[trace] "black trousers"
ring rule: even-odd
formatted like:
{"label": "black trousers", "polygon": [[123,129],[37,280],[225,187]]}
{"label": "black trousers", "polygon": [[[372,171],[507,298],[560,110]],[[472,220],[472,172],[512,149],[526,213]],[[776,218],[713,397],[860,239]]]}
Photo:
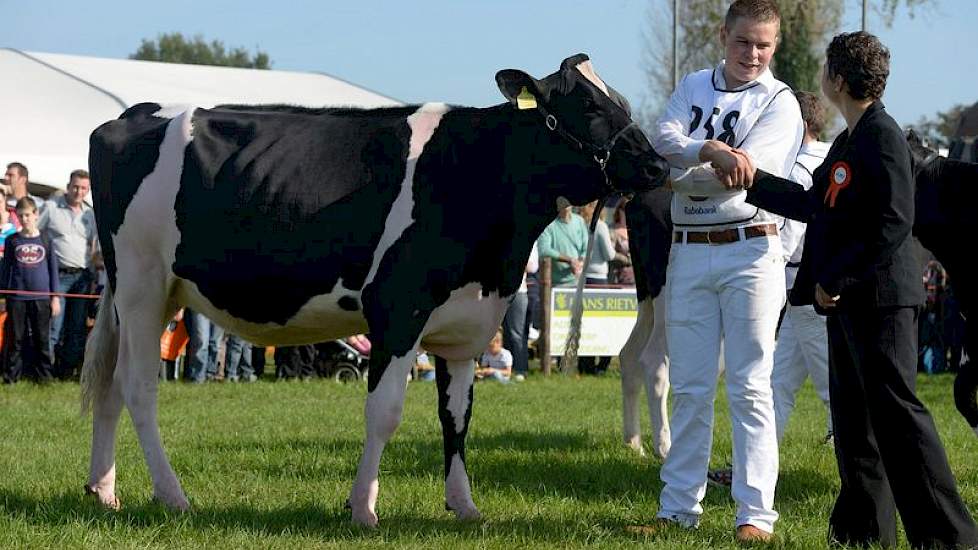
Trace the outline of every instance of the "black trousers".
{"label": "black trousers", "polygon": [[830,538],[842,543],[893,546],[897,541],[895,512],[899,511],[911,546],[918,548],[945,548],[968,547],[978,544],[978,530],[959,494],[943,447],[930,414],[915,394],[917,307],[880,308],[866,307],[857,311],[845,310],[828,318],[830,400],[841,489],[830,518]]}
{"label": "black trousers", "polygon": [[[49,337],[51,314],[50,300],[8,300],[6,304],[11,330],[11,339],[9,351],[9,366],[4,378],[10,382],[16,382],[24,374],[34,377],[39,381],[47,381],[52,379],[52,363],[49,345]],[[29,370],[25,368],[25,363],[32,363],[33,368]]]}
{"label": "black trousers", "polygon": [[298,377],[305,378],[309,378],[315,375],[314,363],[316,356],[316,349],[314,345],[302,345],[298,346],[286,346],[276,347],[274,354],[274,359],[276,367],[276,379],[290,379]]}

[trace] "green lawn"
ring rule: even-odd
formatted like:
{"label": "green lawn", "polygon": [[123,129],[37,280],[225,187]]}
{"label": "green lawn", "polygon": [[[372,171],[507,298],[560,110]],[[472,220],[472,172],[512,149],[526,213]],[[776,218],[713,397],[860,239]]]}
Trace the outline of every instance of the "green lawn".
{"label": "green lawn", "polygon": [[[0,548],[78,547],[263,548],[335,547],[504,548],[624,547],[637,543],[662,548],[733,548],[733,504],[727,491],[710,488],[705,499],[706,512],[700,530],[653,537],[632,534],[626,527],[651,521],[657,508],[659,463],[635,456],[621,445],[619,378],[613,373],[601,378],[572,379],[534,376],[522,384],[478,384],[467,450],[474,497],[485,519],[461,524],[443,509],[442,456],[434,384],[409,384],[404,421],[387,449],[381,466],[380,529],[371,531],[353,527],[343,506],[354,476],[362,439],[365,384],[338,385],[331,382],[185,385],[171,382],[161,387],[161,429],[172,462],[194,507],[190,513],[176,515],[152,503],[149,477],[128,416],[123,418],[118,449],[118,493],[124,507],[120,513],[105,512],[81,494],[87,473],[91,419],[78,417],[78,385],[62,383],[41,387],[23,383],[0,390]],[[779,547],[822,548],[827,517],[838,484],[832,448],[820,444],[825,414],[809,386],[805,387],[782,450],[782,470],[777,499]],[[978,511],[978,440],[953,409],[950,376],[920,377],[919,392],[934,414],[967,503]],[[722,466],[730,457],[729,421],[724,403],[720,402],[713,465]]]}

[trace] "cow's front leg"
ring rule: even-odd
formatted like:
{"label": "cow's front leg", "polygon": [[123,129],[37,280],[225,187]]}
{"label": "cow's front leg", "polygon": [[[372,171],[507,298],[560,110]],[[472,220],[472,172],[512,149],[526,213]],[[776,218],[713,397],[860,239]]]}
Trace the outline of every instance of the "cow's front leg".
{"label": "cow's front leg", "polygon": [[445,471],[445,488],[446,508],[453,511],[459,519],[476,519],[481,516],[472,499],[470,485],[465,466],[465,440],[471,415],[475,366],[474,361],[448,361],[440,357],[436,357],[436,376],[439,399],[438,410],[443,432]]}
{"label": "cow's front leg", "polygon": [[[348,503],[352,511],[352,519],[356,523],[374,528],[379,523],[375,508],[379,489],[378,475],[380,460],[384,447],[400,423],[408,374],[415,363],[417,353],[412,349],[404,355],[391,357],[387,362],[372,360],[368,378],[368,395],[365,408],[366,424],[366,439],[356,478]],[[374,356],[382,356],[375,346],[373,352]]]}

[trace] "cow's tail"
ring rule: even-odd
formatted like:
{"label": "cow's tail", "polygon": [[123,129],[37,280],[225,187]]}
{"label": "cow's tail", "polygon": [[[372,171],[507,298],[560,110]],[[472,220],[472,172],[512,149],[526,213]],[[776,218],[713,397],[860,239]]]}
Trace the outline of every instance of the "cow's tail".
{"label": "cow's tail", "polygon": [[603,211],[604,205],[608,197],[607,196],[598,200],[592,215],[584,264],[577,281],[576,289],[572,303],[570,324],[560,367],[563,373],[569,375],[576,375],[578,371],[578,353],[582,327],[583,315],[583,292],[586,281],[585,272],[590,264],[594,249],[597,220]]}
{"label": "cow's tail", "polygon": [[80,383],[81,387],[81,411],[84,416],[91,410],[94,402],[101,398],[112,382],[117,361],[119,344],[119,328],[116,316],[111,285],[106,285],[102,292],[95,325],[88,337]]}

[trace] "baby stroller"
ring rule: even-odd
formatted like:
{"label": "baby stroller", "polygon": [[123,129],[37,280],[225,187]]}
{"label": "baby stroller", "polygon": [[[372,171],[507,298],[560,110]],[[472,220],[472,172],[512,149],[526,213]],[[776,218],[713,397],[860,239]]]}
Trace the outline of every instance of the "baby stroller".
{"label": "baby stroller", "polygon": [[318,375],[324,378],[331,378],[338,382],[345,382],[356,381],[366,377],[369,363],[369,343],[365,345],[356,342],[352,344],[343,339],[337,339],[316,345],[317,353],[315,363],[315,368]]}

